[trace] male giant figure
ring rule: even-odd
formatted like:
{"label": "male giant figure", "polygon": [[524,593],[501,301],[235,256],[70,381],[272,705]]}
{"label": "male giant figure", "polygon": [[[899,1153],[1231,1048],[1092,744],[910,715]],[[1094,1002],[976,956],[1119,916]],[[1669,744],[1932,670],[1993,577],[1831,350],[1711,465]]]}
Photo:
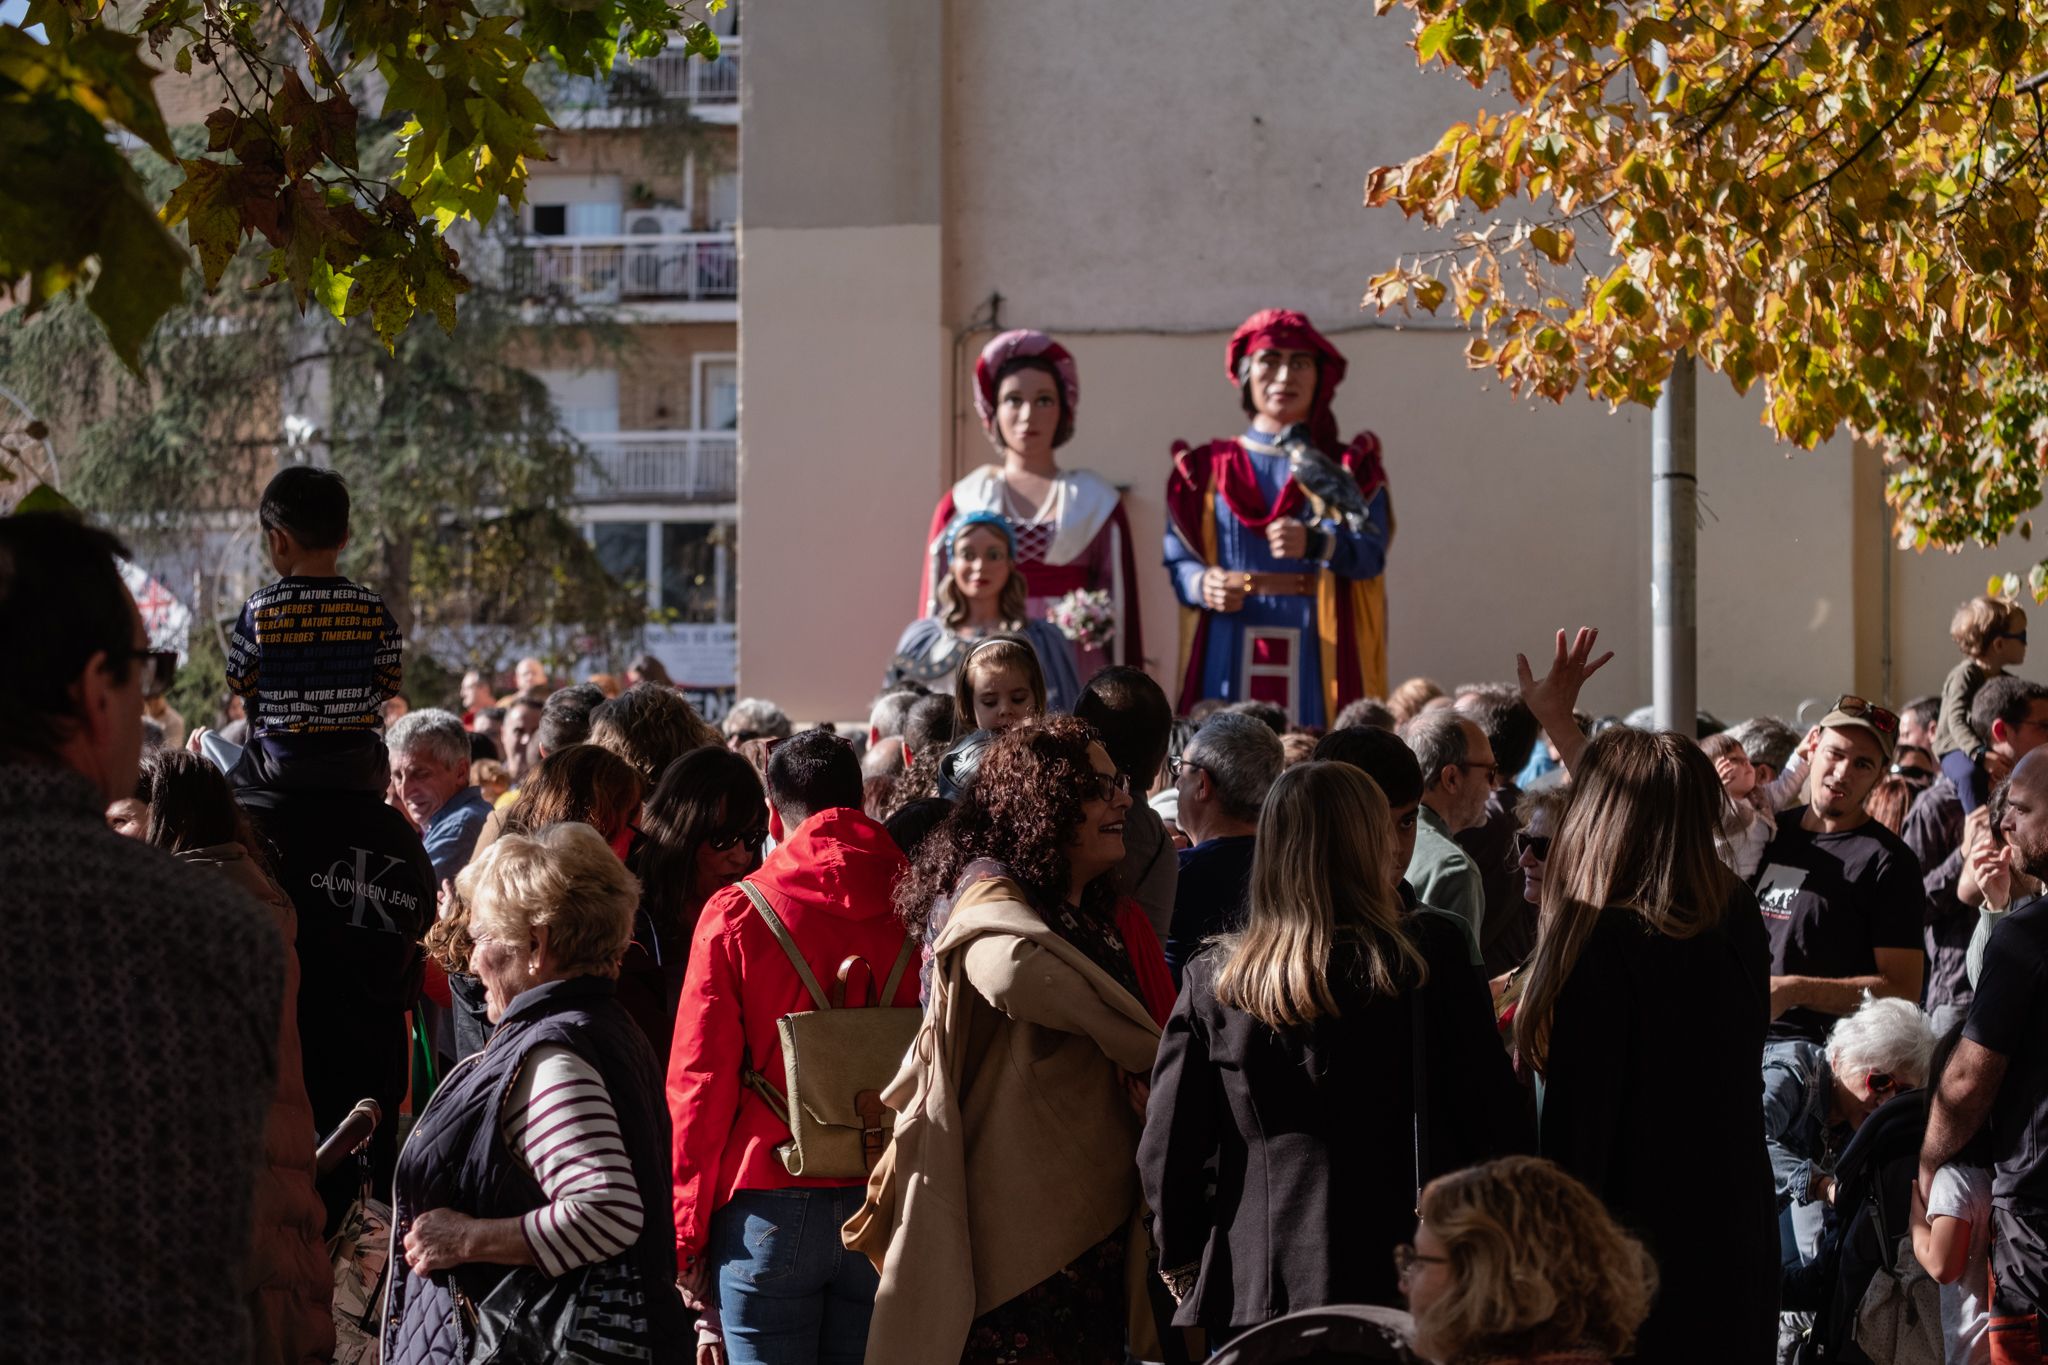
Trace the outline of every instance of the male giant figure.
{"label": "male giant figure", "polygon": [[1247,320],[1230,341],[1227,367],[1252,423],[1245,435],[1192,448],[1177,442],[1168,483],[1165,558],[1182,608],[1180,712],[1206,697],[1274,702],[1301,725],[1324,726],[1348,701],[1386,693],[1386,606],[1382,573],[1394,526],[1377,437],[1366,431],[1343,445],[1330,405],[1347,367],[1344,357],[1298,312],[1266,309]]}

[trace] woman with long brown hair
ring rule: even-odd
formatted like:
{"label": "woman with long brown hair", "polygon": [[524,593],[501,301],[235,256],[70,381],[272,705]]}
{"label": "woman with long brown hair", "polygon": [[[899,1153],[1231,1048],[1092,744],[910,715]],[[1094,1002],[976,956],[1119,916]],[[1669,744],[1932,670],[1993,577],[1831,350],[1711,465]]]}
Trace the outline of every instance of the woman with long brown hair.
{"label": "woman with long brown hair", "polygon": [[1774,1191],[1764,1137],[1759,1063],[1768,1017],[1768,942],[1755,899],[1718,859],[1713,836],[1723,797],[1714,769],[1693,739],[1617,727],[1593,740],[1570,761],[1574,794],[1546,861],[1537,945],[1513,1028],[1519,1055],[1545,1079],[1540,1151],[1599,1195],[1620,1223],[1645,1243],[1658,1262],[1663,1290],[1637,1338],[1637,1358],[1658,1361],[1768,1361],[1776,1338],[1778,1246]]}
{"label": "woman with long brown hair", "polygon": [[896,899],[911,934],[924,936],[937,903],[951,906],[933,947],[926,1017],[903,1076],[883,1099],[898,1112],[892,1148],[870,1183],[867,1204],[846,1227],[846,1245],[869,1254],[881,1270],[867,1357],[900,1365],[995,1364],[1121,1365],[1127,1332],[1151,1321],[1141,1295],[1133,1317],[1126,1258],[1143,1259],[1134,1159],[1146,1081],[1173,992],[1162,953],[1140,908],[1114,887],[1131,787],[1087,726],[1069,716],[1017,726],[994,742],[954,813],[925,839]]}
{"label": "woman with long brown hair", "polygon": [[1246,924],[1191,960],[1161,1045],[1139,1159],[1163,1276],[1179,1306],[1175,1324],[1208,1328],[1214,1341],[1290,1311],[1339,1303],[1400,1304],[1391,1256],[1408,1235],[1419,1184],[1436,1173],[1531,1146],[1533,1134],[1460,927],[1439,915],[1408,915],[1396,890],[1403,870],[1387,800],[1370,778],[1346,762],[1309,762],[1284,771],[1269,793],[1258,824]]}
{"label": "woman with long brown hair", "polygon": [[692,750],[671,763],[645,799],[638,838],[629,853],[628,866],[642,881],[642,896],[632,944],[621,970],[620,1000],[648,1034],[659,1059],[669,1056],[691,940],[706,902],[715,893],[758,870],[769,831],[767,799],[760,774],[749,759],[720,745]]}

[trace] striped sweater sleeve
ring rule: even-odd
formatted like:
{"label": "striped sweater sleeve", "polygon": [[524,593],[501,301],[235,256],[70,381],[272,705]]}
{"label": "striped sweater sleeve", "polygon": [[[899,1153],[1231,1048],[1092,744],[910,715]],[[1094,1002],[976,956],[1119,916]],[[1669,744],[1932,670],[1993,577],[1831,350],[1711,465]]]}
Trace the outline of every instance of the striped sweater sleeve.
{"label": "striped sweater sleeve", "polygon": [[537,1265],[551,1277],[618,1255],[638,1240],[645,1214],[611,1098],[600,1076],[589,1063],[563,1046],[544,1045],[531,1054],[501,1118],[507,1142],[535,1176],[549,1202],[522,1217],[522,1228]]}

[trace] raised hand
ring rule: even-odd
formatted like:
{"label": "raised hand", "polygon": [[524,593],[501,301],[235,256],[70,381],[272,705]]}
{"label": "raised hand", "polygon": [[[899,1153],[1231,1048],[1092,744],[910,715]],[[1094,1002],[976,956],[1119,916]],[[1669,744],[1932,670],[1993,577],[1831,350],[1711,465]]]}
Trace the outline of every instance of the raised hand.
{"label": "raised hand", "polygon": [[1567,770],[1574,767],[1587,742],[1580,733],[1573,714],[1584,683],[1615,656],[1611,650],[1595,658],[1591,656],[1598,637],[1597,628],[1580,628],[1568,647],[1565,630],[1557,631],[1553,658],[1549,671],[1540,679],[1536,678],[1526,655],[1516,654],[1518,684],[1524,701],[1556,747]]}

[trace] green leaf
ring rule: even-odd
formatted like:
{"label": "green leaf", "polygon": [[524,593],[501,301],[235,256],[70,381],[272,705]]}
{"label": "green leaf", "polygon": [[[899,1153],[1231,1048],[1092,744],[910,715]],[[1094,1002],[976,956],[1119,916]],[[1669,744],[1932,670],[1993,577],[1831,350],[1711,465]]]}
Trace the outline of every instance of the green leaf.
{"label": "green leaf", "polygon": [[139,369],[140,349],[164,314],[183,300],[187,256],[152,213],[141,203],[116,199],[103,216],[96,245],[99,273],[88,295],[88,305],[103,324],[114,352],[132,369]]}
{"label": "green leaf", "polygon": [[239,248],[244,228],[244,202],[249,190],[240,168],[205,158],[180,161],[187,177],[173,191],[161,214],[165,227],[183,224],[201,263],[207,289],[214,289]]}

